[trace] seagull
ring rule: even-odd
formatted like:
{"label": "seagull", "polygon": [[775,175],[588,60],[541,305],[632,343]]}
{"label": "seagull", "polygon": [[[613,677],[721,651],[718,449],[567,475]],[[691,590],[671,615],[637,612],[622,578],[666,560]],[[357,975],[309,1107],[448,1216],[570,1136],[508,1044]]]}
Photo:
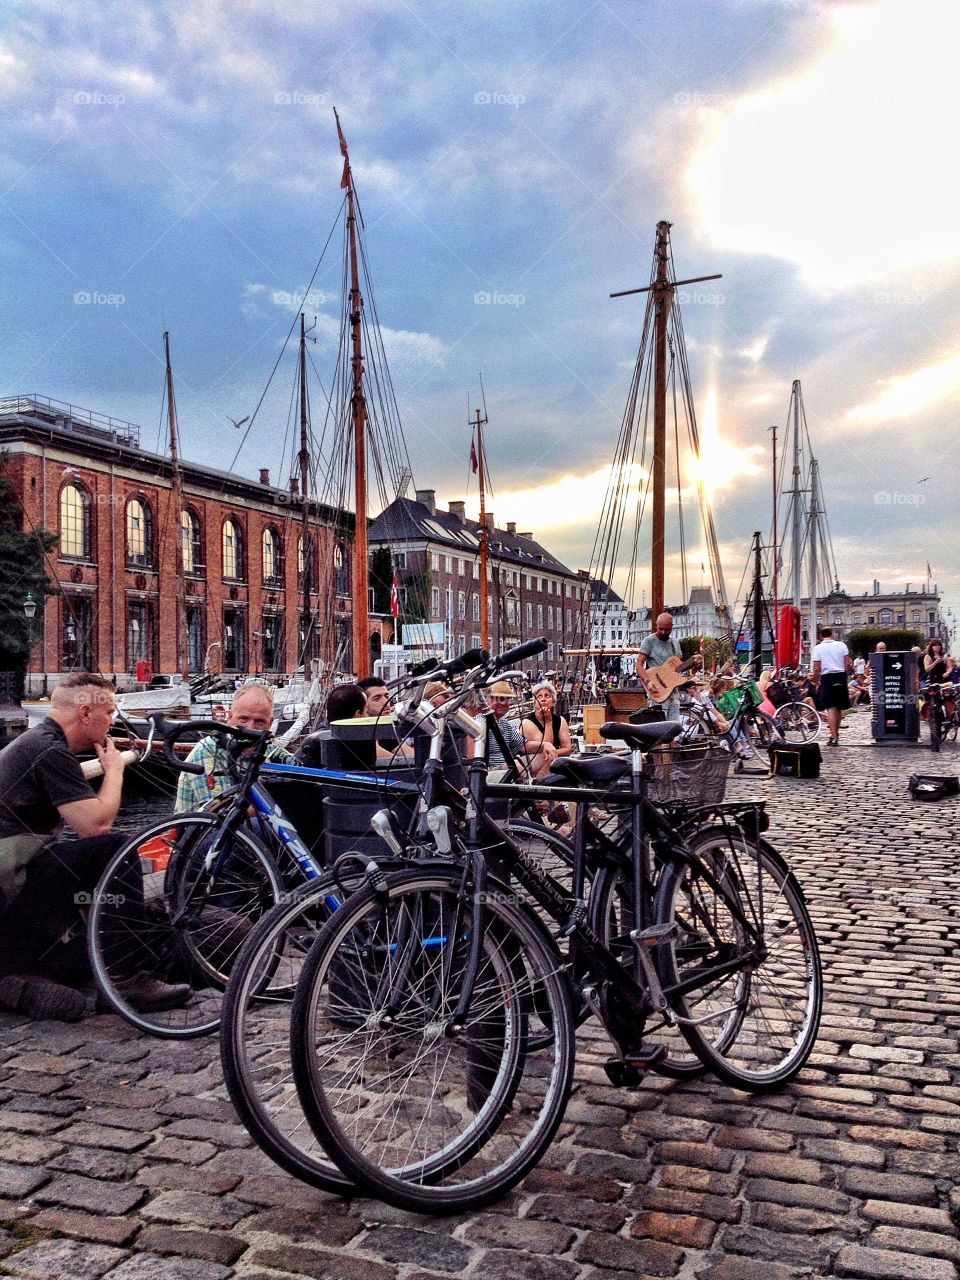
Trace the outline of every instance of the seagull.
{"label": "seagull", "polygon": [[224,415],[234,424],[235,428],[239,428],[245,423],[249,420],[249,415],[239,420],[235,420],[229,415]]}
{"label": "seagull", "polygon": [[932,477],[928,477],[921,478],[923,479],[917,481],[918,484],[923,483],[929,480]]}

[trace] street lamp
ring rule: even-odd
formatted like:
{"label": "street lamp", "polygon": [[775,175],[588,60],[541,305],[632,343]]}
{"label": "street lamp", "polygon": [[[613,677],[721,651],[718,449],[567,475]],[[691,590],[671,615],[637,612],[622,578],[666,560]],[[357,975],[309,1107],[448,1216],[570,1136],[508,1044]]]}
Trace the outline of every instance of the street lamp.
{"label": "street lamp", "polygon": [[23,603],[23,609],[27,624],[28,634],[28,648],[25,673],[25,693],[29,693],[30,668],[32,659],[34,618],[37,606],[31,591],[29,591]]}

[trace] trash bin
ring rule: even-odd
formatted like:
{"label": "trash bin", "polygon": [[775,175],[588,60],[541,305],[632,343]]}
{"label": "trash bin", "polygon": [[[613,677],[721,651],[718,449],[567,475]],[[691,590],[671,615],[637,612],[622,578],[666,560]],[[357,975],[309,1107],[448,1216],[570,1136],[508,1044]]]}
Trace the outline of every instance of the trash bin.
{"label": "trash bin", "polygon": [[917,656],[913,651],[895,651],[870,654],[872,733],[875,742],[882,745],[892,745],[918,742],[920,734],[918,669]]}

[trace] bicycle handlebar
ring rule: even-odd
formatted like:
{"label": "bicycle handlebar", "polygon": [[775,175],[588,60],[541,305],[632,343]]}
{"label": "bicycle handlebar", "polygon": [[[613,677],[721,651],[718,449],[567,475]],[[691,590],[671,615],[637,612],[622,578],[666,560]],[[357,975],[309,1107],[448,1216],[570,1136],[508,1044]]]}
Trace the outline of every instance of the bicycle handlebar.
{"label": "bicycle handlebar", "polygon": [[204,773],[204,766],[199,763],[190,763],[177,757],[174,751],[175,744],[188,732],[199,732],[201,736],[209,734],[219,738],[226,737],[233,738],[238,745],[255,746],[268,736],[268,731],[254,732],[220,721],[200,719],[183,721],[172,724],[163,722],[163,717],[153,716],[147,717],[154,723],[156,732],[162,736],[164,759],[177,771],[199,775]]}

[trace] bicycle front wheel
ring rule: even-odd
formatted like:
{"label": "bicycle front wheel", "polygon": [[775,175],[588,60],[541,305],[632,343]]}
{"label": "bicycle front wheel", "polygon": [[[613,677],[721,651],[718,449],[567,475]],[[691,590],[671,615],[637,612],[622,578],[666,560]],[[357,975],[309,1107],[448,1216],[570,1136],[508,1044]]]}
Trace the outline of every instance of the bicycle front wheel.
{"label": "bicycle front wheel", "polygon": [[799,702],[787,702],[776,709],[773,719],[788,743],[800,745],[816,741],[820,734],[822,722],[816,710],[807,703]]}
{"label": "bicycle front wheel", "polygon": [[[518,1182],[545,1152],[562,1118],[571,1086],[575,1044],[569,994],[559,957],[535,920],[511,904],[509,896],[492,882],[477,918],[459,869],[404,872],[389,878],[387,891],[355,894],[324,926],[303,967],[292,1014],[291,1045],[300,1104],[329,1156],[362,1188],[401,1209],[447,1214],[489,1203]],[[483,930],[478,966],[465,1014],[459,1011],[470,944],[478,928]]]}
{"label": "bicycle front wheel", "polygon": [[717,830],[697,843],[693,860],[668,864],[658,883],[657,920],[675,922],[675,939],[659,948],[658,960],[664,985],[688,1043],[708,1068],[732,1087],[760,1093],[780,1088],[800,1071],[814,1048],[822,1009],[822,973],[815,933],[800,888],[786,863],[770,846],[739,830]]}
{"label": "bicycle front wheel", "polygon": [[[221,819],[212,814],[190,814],[155,825],[123,845],[107,866],[92,898],[88,923],[89,957],[100,995],[113,1010],[137,1028],[153,1035],[174,1039],[194,1038],[218,1029],[222,996],[234,958],[255,923],[282,896],[282,882],[271,856],[251,835],[241,829],[229,834],[220,833]],[[143,993],[146,980],[162,983],[184,997],[169,1008],[146,1007]],[[209,866],[210,852],[219,834],[219,851]]]}

